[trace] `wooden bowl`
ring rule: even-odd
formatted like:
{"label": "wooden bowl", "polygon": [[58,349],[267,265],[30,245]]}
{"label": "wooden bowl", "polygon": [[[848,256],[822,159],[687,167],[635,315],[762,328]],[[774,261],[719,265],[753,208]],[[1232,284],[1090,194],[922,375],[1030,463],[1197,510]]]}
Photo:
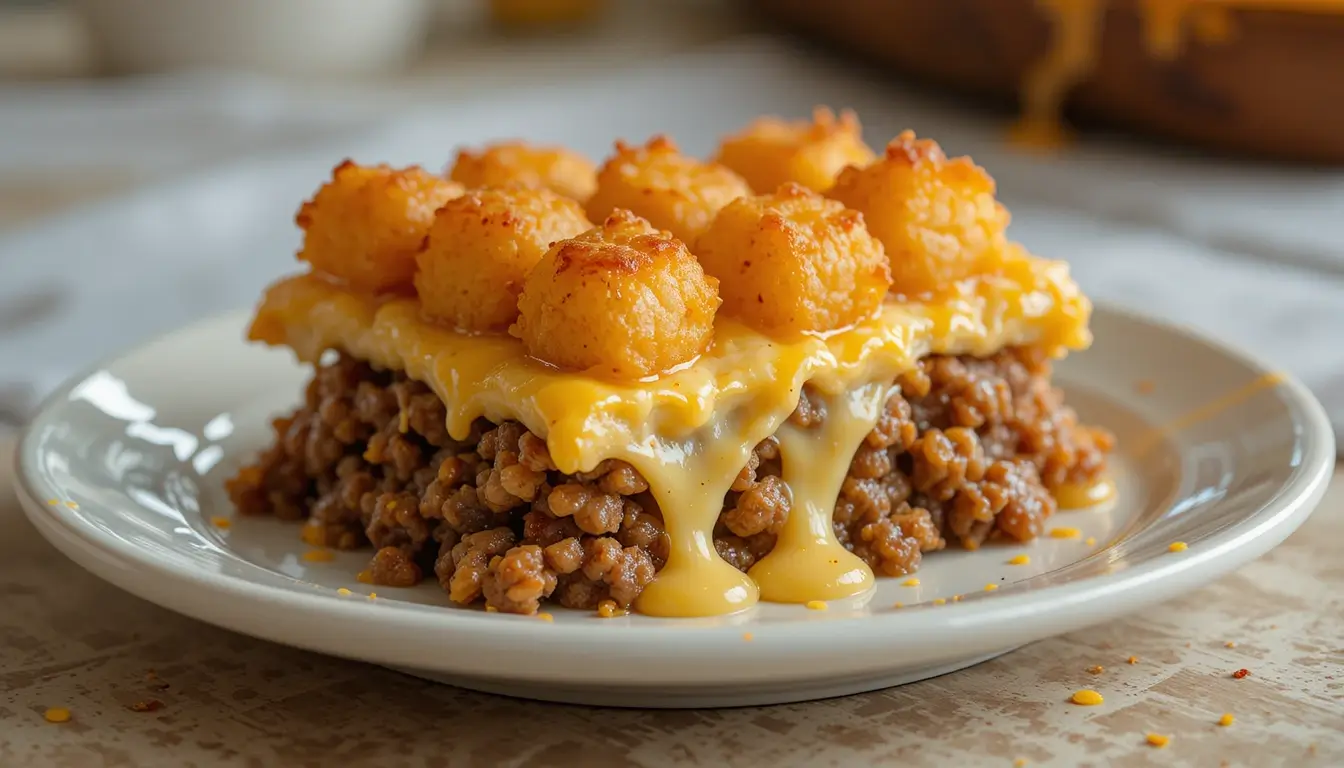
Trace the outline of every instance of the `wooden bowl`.
{"label": "wooden bowl", "polygon": [[[1089,74],[1072,90],[1066,103],[1070,114],[1223,152],[1326,164],[1344,164],[1344,13],[1249,10],[1229,10],[1230,33],[1225,40],[1201,42],[1187,33],[1177,56],[1165,58],[1152,52],[1135,0],[1113,0],[1105,14],[1100,48]],[[756,10],[810,37],[824,41],[908,75],[982,96],[1016,98],[1029,68],[1051,49],[1053,26],[1034,0],[793,0],[747,0]]]}

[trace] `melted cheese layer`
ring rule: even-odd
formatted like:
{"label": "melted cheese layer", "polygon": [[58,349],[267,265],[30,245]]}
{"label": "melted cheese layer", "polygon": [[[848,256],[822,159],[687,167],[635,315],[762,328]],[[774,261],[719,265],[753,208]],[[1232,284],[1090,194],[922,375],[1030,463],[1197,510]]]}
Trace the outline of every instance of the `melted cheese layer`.
{"label": "melted cheese layer", "polygon": [[[248,338],[291,348],[301,360],[315,364],[326,350],[338,348],[378,366],[401,371],[430,387],[446,403],[449,434],[465,439],[475,419],[516,420],[545,440],[558,470],[567,473],[592,470],[603,459],[622,459],[642,473],[659,504],[670,543],[668,562],[636,603],[642,613],[669,616],[713,616],[747,608],[759,599],[801,603],[857,595],[872,586],[872,570],[836,541],[831,525],[834,503],[854,452],[876,422],[895,378],[927,354],[988,355],[1010,345],[1037,345],[1058,356],[1091,343],[1086,324],[1092,307],[1070,278],[1065,264],[1013,253],[997,274],[966,280],[935,301],[902,304],[890,299],[873,319],[827,337],[780,343],[724,318],[717,320],[714,345],[694,364],[648,381],[613,382],[556,370],[527,356],[518,340],[505,336],[471,336],[423,321],[414,298],[376,298],[355,294],[311,274],[287,278],[270,287],[259,307]],[[792,493],[791,512],[774,550],[745,575],[723,561],[714,550],[712,532],[730,487],[757,442],[778,434],[784,478]],[[808,382],[826,405],[827,419],[807,430],[787,422]]]}

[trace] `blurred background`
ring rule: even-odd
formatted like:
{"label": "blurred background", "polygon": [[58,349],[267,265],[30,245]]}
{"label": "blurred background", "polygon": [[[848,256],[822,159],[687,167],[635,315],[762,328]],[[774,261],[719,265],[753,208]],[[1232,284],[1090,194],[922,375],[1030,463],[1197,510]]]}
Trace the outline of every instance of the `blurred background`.
{"label": "blurred background", "polygon": [[805,118],[817,104],[858,110],[869,145],[880,146],[904,127],[937,139],[951,154],[970,153],[995,176],[1014,217],[1013,236],[1041,255],[1067,259],[1094,297],[1188,324],[1257,352],[1306,379],[1344,426],[1344,4],[1340,0],[557,0],[0,0],[0,423],[19,423],[40,394],[90,361],[195,317],[251,304],[264,282],[293,268],[293,210],[340,158],[444,167],[458,145],[511,137],[562,142],[601,160],[616,137],[637,140],[664,131],[699,155],[759,113]]}

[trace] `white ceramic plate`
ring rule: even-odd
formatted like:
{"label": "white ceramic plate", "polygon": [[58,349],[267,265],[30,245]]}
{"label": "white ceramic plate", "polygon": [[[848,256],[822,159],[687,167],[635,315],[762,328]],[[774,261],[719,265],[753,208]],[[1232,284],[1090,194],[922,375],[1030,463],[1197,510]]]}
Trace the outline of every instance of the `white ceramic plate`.
{"label": "white ceramic plate", "polygon": [[[819,610],[767,604],[741,615],[708,619],[598,618],[591,613],[554,610],[555,622],[451,607],[433,580],[414,589],[380,589],[376,600],[354,578],[368,553],[342,554],[329,563],[305,562],[296,524],[241,518],[222,530],[210,518],[233,515],[221,482],[268,439],[267,417],[292,405],[307,374],[285,354],[243,344],[241,313],[199,324],[143,346],[72,381],[49,399],[26,433],[18,455],[20,494],[30,519],[49,540],[80,565],[138,596],[195,618],[268,640],[394,667],[471,688],[550,700],[626,706],[719,706],[798,701],[886,687],[961,668],[1028,642],[1103,621],[1185,592],[1269,550],[1301,523],[1324,492],[1336,451],[1322,408],[1301,385],[1237,353],[1168,326],[1102,308],[1095,317],[1096,347],[1061,364],[1058,376],[1083,417],[1114,429],[1122,447],[1112,462],[1119,500],[1091,510],[1060,513],[1052,524],[1080,528],[1083,537],[928,556],[915,588],[887,578],[868,597]],[[1031,555],[1029,565],[1008,565],[1020,552]],[[1167,549],[1178,539],[1189,546],[1183,553]]]}

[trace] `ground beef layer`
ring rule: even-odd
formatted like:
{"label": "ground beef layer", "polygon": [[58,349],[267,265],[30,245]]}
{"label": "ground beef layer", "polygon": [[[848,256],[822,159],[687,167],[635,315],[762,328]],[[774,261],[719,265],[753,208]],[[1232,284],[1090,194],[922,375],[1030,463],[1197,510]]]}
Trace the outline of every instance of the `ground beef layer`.
{"label": "ground beef layer", "polygon": [[[442,401],[423,384],[344,355],[317,368],[300,409],[274,422],[275,442],[226,485],[240,513],[306,521],[302,539],[315,546],[376,549],[364,578],[375,584],[410,587],[432,571],[452,601],[465,605],[484,599],[488,609],[531,614],[548,598],[564,606],[608,613],[628,607],[663,565],[667,546],[661,515],[643,477],[624,461],[606,460],[590,472],[568,475],[556,471],[543,440],[515,422],[479,422],[465,441],[449,438]],[[1087,483],[1100,473],[1113,440],[1105,431],[1080,425],[1050,381],[1050,360],[1037,349],[1013,348],[987,358],[932,356],[900,378],[880,420],[856,453],[834,510],[834,529],[840,541],[881,575],[904,575],[918,568],[923,553],[954,545],[973,549],[994,538],[1024,541],[1037,537],[1056,506],[1049,490],[1065,483]],[[727,495],[715,532],[715,545],[724,559],[744,572],[771,550],[790,509],[776,442],[772,437],[758,444]],[[806,390],[790,420],[806,428],[826,418],[823,405]]]}

